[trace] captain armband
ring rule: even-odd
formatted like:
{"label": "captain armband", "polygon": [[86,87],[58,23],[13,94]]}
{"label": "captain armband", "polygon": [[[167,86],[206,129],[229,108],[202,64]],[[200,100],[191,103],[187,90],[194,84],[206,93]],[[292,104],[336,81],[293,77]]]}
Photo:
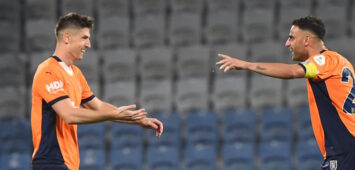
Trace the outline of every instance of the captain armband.
{"label": "captain armband", "polygon": [[318,71],[317,67],[313,62],[307,61],[306,62],[302,62],[301,65],[303,65],[305,69],[305,75],[304,77],[308,79],[314,78],[318,73]]}

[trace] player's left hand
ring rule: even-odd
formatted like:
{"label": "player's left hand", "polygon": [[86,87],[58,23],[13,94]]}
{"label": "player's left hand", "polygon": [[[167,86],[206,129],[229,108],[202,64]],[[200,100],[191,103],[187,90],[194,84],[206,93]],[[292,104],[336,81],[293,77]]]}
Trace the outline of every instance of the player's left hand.
{"label": "player's left hand", "polygon": [[225,70],[223,71],[226,72],[233,69],[238,69],[236,70],[244,69],[246,65],[247,62],[242,60],[240,60],[224,54],[218,54],[218,56],[222,58],[221,60],[216,63],[216,65],[221,65],[219,69],[221,70]]}
{"label": "player's left hand", "polygon": [[163,123],[157,119],[155,118],[149,118],[148,117],[138,120],[138,122],[141,126],[145,128],[149,128],[155,130],[156,132],[156,136],[159,137],[160,137],[163,132]]}

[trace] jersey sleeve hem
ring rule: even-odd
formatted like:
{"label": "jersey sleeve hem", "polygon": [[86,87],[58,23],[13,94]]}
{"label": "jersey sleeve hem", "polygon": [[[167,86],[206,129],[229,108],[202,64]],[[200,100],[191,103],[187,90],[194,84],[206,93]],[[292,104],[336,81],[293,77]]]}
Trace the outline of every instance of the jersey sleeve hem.
{"label": "jersey sleeve hem", "polygon": [[54,99],[48,103],[50,106],[51,106],[59,101],[63,100],[64,99],[69,98],[69,96],[65,95],[63,96],[61,96],[55,99]]}
{"label": "jersey sleeve hem", "polygon": [[86,103],[87,102],[91,101],[94,97],[95,99],[95,95],[93,95],[85,99],[82,99],[81,101],[81,105]]}

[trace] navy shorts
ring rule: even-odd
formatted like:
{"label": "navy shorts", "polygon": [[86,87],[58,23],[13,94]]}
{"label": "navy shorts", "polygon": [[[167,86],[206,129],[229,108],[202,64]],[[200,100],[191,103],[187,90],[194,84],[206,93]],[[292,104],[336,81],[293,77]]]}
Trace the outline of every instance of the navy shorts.
{"label": "navy shorts", "polygon": [[325,160],[324,161],[322,165],[322,170],[355,170],[355,152],[351,152],[347,153],[338,155],[330,156]]}
{"label": "navy shorts", "polygon": [[36,165],[32,164],[32,170],[70,170],[66,167],[68,166],[62,165]]}

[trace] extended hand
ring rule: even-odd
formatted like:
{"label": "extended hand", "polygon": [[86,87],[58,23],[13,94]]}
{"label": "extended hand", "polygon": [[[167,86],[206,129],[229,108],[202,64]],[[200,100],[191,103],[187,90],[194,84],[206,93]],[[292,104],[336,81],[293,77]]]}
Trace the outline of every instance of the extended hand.
{"label": "extended hand", "polygon": [[113,111],[114,117],[115,119],[127,121],[135,121],[141,119],[146,118],[147,112],[143,109],[136,110],[136,105],[126,105],[128,106],[123,106]]}
{"label": "extended hand", "polygon": [[157,119],[155,118],[145,118],[143,119],[142,119],[138,121],[141,126],[145,128],[149,128],[155,130],[156,132],[156,136],[159,137],[160,137],[163,132],[163,123]]}
{"label": "extended hand", "polygon": [[238,69],[236,70],[244,69],[247,63],[248,62],[246,62],[242,60],[237,59],[227,55],[222,54],[218,54],[218,56],[222,58],[221,60],[216,63],[216,65],[221,65],[219,69],[222,70],[223,68],[225,73],[226,72],[232,69]]}

